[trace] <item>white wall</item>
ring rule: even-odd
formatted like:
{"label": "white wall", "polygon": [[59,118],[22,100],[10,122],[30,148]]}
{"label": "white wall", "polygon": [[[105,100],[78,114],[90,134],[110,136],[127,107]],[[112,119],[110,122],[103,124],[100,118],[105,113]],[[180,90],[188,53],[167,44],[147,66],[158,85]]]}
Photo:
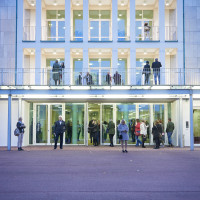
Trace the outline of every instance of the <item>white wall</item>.
{"label": "white wall", "polygon": [[23,146],[25,146],[29,145],[29,111],[30,113],[29,108],[29,103],[28,103],[24,101],[22,101],[22,116],[24,123],[26,126],[26,127],[23,140]]}
{"label": "white wall", "polygon": [[[7,139],[8,117],[8,101],[6,100],[1,100],[0,103],[0,110],[2,114],[0,115],[1,127],[0,142],[0,146],[7,146]],[[18,120],[18,101],[14,101],[13,99],[12,104],[12,108],[11,115],[12,119],[11,124],[11,146],[17,146],[17,138],[18,137],[14,136],[14,129],[16,128],[16,124]]]}
{"label": "white wall", "polygon": [[172,139],[172,144],[176,146],[178,145],[178,136],[177,134],[179,130],[179,125],[178,127],[179,122],[178,111],[178,101],[179,100],[175,101],[172,103],[171,104],[171,119],[175,126],[175,128],[173,132]]}

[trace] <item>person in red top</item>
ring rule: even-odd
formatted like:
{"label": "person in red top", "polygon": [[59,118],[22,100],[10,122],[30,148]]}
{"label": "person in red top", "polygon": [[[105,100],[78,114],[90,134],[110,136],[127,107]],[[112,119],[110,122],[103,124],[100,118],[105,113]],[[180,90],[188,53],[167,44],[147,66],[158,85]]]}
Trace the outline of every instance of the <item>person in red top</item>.
{"label": "person in red top", "polygon": [[142,143],[140,139],[139,140],[140,132],[140,120],[138,119],[136,119],[135,133],[136,137],[136,146],[139,146],[139,143],[141,146]]}

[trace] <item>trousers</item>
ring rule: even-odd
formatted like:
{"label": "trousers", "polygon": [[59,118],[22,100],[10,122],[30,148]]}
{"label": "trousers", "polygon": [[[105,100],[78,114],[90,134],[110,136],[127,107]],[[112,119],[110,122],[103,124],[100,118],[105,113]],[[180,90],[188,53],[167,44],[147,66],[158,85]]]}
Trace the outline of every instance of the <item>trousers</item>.
{"label": "trousers", "polygon": [[23,137],[24,133],[20,133],[18,137],[18,143],[17,144],[18,148],[21,148],[22,147]]}

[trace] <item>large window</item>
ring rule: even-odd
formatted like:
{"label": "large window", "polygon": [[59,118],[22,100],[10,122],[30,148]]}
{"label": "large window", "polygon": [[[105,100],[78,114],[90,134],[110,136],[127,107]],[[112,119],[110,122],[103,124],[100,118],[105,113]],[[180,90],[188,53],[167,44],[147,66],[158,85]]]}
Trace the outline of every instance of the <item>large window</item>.
{"label": "large window", "polygon": [[122,41],[129,40],[129,37],[127,33],[127,11],[125,10],[118,10],[118,41]]}
{"label": "large window", "polygon": [[47,10],[46,13],[46,27],[42,27],[42,40],[60,41],[64,40],[65,36],[65,10]]}
{"label": "large window", "polygon": [[136,10],[136,17],[135,15],[136,21],[136,40],[159,40],[158,31],[159,31],[159,27],[156,27],[155,28],[153,19],[154,15],[153,10]]}
{"label": "large window", "polygon": [[111,12],[108,10],[90,10],[89,13],[89,40],[94,41],[107,41],[111,40]]}
{"label": "large window", "polygon": [[79,76],[81,72],[82,74],[83,68],[83,59],[81,58],[74,58],[73,61],[73,78],[74,76],[73,84],[76,85],[83,85],[83,81],[84,81],[83,79],[79,80]]}
{"label": "large window", "polygon": [[83,11],[81,10],[74,10],[73,13],[73,24],[72,31],[73,29],[72,36],[73,34],[72,40],[78,41],[82,41],[83,39]]}
{"label": "large window", "polygon": [[127,80],[127,58],[119,58],[118,61],[118,65],[117,70],[118,72],[121,76],[121,80],[122,80],[121,84],[124,85],[126,85],[128,81]]}
{"label": "large window", "polygon": [[89,64],[89,69],[90,73],[92,76],[93,84],[96,85],[106,85],[106,75],[109,71],[110,74],[111,63],[111,59],[107,58],[92,58],[94,59],[90,59]]}

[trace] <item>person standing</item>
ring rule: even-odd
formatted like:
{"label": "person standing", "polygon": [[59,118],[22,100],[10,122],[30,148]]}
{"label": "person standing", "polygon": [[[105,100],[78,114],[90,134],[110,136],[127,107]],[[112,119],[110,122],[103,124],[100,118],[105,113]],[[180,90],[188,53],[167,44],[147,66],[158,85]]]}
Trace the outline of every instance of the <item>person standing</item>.
{"label": "person standing", "polygon": [[96,119],[95,121],[94,119],[92,128],[93,138],[93,142],[94,146],[98,146],[98,133],[99,129]]}
{"label": "person standing", "polygon": [[82,76],[82,72],[80,72],[78,78],[78,85],[83,85],[82,80],[83,82]]}
{"label": "person standing", "polygon": [[93,83],[92,78],[92,74],[91,76],[89,72],[87,72],[86,77],[85,75],[87,85],[92,85],[92,81]]}
{"label": "person standing", "polygon": [[110,141],[110,146],[113,147],[114,147],[113,142],[113,137],[115,134],[115,125],[112,119],[111,118],[108,124],[108,130]]}
{"label": "person standing", "polygon": [[136,124],[135,128],[136,142],[136,146],[139,146],[139,143],[141,146],[142,143],[140,139],[139,138],[141,134],[140,131],[140,120],[138,119],[136,119],[137,124]]}
{"label": "person standing", "polygon": [[59,119],[57,122],[55,122],[54,130],[55,140],[54,150],[55,149],[57,148],[57,142],[60,135],[60,149],[63,149],[63,133],[64,133],[66,128],[65,123],[66,122],[62,120],[62,116],[60,114]]}
{"label": "person standing", "polygon": [[140,133],[142,136],[142,148],[146,148],[144,145],[145,140],[146,142],[147,131],[147,127],[144,120],[142,120],[142,123],[140,125]]}
{"label": "person standing", "polygon": [[158,57],[157,59],[156,57],[155,62],[152,63],[152,67],[154,75],[155,86],[156,84],[157,86],[157,76],[158,78],[158,83],[160,86],[160,69],[162,66],[160,62],[158,61]]}
{"label": "person standing", "polygon": [[121,85],[121,76],[118,72],[117,70],[113,77],[115,85]]}
{"label": "person standing", "polygon": [[[122,152],[124,153],[124,152],[128,153],[127,148],[127,142],[129,139],[129,134],[128,136],[129,129],[127,125],[126,124],[124,119],[122,119],[120,124],[118,125],[119,137],[121,141]],[[125,142],[125,151],[124,148],[124,140]]]}
{"label": "person standing", "polygon": [[24,130],[26,127],[22,121],[22,117],[19,117],[17,124],[18,125],[16,125],[19,130],[18,141],[17,145],[18,147],[18,151],[23,151],[22,146],[23,140]]}
{"label": "person standing", "polygon": [[169,118],[168,121],[166,130],[168,138],[169,147],[172,147],[173,146],[171,136],[172,138],[172,136],[174,129],[174,124],[175,123],[171,122],[171,118]]}
{"label": "person standing", "polygon": [[151,28],[146,21],[144,24],[144,40],[148,39],[149,41],[150,39],[150,32]]}
{"label": "person standing", "polygon": [[89,120],[88,131],[90,135],[90,142],[92,145],[93,141],[93,130],[92,132],[93,124],[94,124],[93,121],[94,121],[93,118],[90,122]]}
{"label": "person standing", "polygon": [[135,120],[132,120],[131,131],[132,141],[134,144],[135,140]]}
{"label": "person standing", "polygon": [[60,78],[60,71],[61,71],[59,63],[58,65],[58,60],[57,59],[53,65],[53,70],[52,68],[53,76],[53,80],[55,81],[55,85],[58,85]]}
{"label": "person standing", "polygon": [[106,81],[107,85],[111,85],[111,77],[109,71],[106,76]]}
{"label": "person standing", "polygon": [[149,83],[149,77],[151,73],[149,62],[150,61],[146,61],[146,65],[144,66],[142,74],[146,75],[145,76],[145,83],[143,84],[148,85]]}
{"label": "person standing", "polygon": [[62,62],[60,66],[60,73],[59,84],[60,86],[60,83],[62,80],[65,67],[64,62]]}
{"label": "person standing", "polygon": [[162,129],[160,125],[158,120],[156,121],[155,122],[153,126],[152,131],[152,132],[154,140],[156,144],[155,148],[153,149],[159,149],[160,143],[160,132],[162,132]]}
{"label": "person standing", "polygon": [[160,121],[159,119],[159,123],[161,127],[162,132],[161,133],[161,137],[162,147],[164,147],[165,139],[164,126],[161,119]]}

